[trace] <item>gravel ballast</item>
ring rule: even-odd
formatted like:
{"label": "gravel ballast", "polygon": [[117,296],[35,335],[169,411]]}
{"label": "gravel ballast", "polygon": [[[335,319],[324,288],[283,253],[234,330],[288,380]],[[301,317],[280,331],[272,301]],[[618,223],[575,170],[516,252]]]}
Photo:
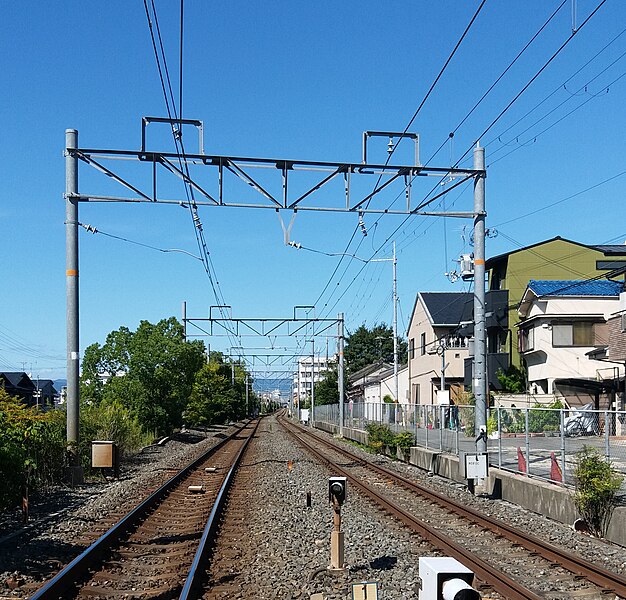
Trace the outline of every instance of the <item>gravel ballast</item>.
{"label": "gravel ballast", "polygon": [[[308,598],[315,593],[322,593],[326,599],[351,599],[351,584],[363,581],[379,582],[379,598],[387,600],[418,598],[418,556],[436,554],[416,536],[409,533],[349,489],[348,500],[342,512],[342,528],[345,534],[347,572],[336,576],[327,572],[330,556],[329,541],[332,528],[332,510],[328,503],[328,472],[296,446],[272,416],[262,424],[254,463],[245,468],[258,470],[258,474],[247,492],[249,499],[245,528],[248,539],[254,540],[253,549],[241,561],[250,567],[238,575],[239,595],[234,598]],[[59,489],[32,503],[31,522],[26,528],[20,525],[19,512],[0,515],[0,596],[22,598],[33,586],[56,571],[147,494],[203,450],[216,443],[232,430],[225,428],[206,433],[190,432],[177,436],[161,446],[151,446],[123,466],[120,481],[102,481],[71,489]],[[407,476],[513,525],[531,530],[538,536],[575,551],[613,571],[626,574],[626,554],[623,548],[606,543],[508,503],[473,496],[462,486],[437,477],[430,477],[418,468],[382,457],[375,458]],[[307,507],[307,491],[311,496],[311,507]]]}

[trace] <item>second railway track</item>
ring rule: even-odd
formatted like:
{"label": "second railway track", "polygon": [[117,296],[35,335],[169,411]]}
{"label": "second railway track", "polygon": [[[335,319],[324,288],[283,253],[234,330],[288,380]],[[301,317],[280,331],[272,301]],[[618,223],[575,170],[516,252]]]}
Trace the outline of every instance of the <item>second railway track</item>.
{"label": "second railway track", "polygon": [[[526,531],[519,530],[462,505],[384,467],[357,456],[343,446],[329,441],[326,436],[313,434],[310,430],[292,424],[282,419],[281,423],[313,454],[336,474],[346,475],[360,491],[445,553],[455,557],[474,571],[485,589],[492,589],[505,598],[517,599],[564,598],[626,598],[626,577],[611,572],[566,550],[542,541]],[[567,592],[553,590],[567,588]]]}

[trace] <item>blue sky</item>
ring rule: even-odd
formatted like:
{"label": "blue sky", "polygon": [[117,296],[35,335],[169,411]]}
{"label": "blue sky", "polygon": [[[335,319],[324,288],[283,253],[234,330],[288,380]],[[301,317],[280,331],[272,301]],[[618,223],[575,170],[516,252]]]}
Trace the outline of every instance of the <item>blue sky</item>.
{"label": "blue sky", "polygon": [[[404,130],[477,8],[480,2],[211,2],[185,0],[183,116],[204,120],[206,153],[244,156],[360,162],[363,130]],[[64,130],[78,128],[80,147],[134,149],[140,145],[140,117],[166,114],[142,1],[101,3],[67,2],[5,5],[0,26],[0,69],[4,82],[2,125],[3,200],[0,206],[4,283],[0,301],[0,370],[25,370],[43,378],[65,375]],[[608,0],[480,142],[485,145],[488,176],[486,184],[487,226],[499,232],[486,243],[488,256],[558,235],[586,243],[623,243],[626,237],[621,208],[626,180],[623,163],[626,50],[626,4]],[[320,299],[339,258],[285,246],[279,219],[274,211],[200,207],[200,215],[222,295],[237,317],[289,317],[295,305],[317,304],[318,317],[345,312],[348,329],[391,320],[391,264],[384,262],[367,264],[345,260]],[[410,129],[421,134],[421,161],[444,168],[457,161],[572,33],[572,13],[570,0],[437,155],[431,156],[559,5],[561,1],[487,2]],[[140,320],[179,316],[185,299],[189,317],[204,317],[216,300],[200,262],[182,253],[165,253],[80,230],[81,350],[122,325],[135,329]],[[397,232],[400,329],[405,329],[417,291],[461,291],[467,284],[451,283],[445,276],[461,252],[470,252],[470,221],[413,217]],[[155,247],[198,253],[189,213],[177,206],[82,203],[78,219],[102,232]],[[300,211],[290,237],[307,248],[329,253],[344,253],[359,216]],[[391,256],[390,236],[403,217],[366,215],[367,237],[357,234],[349,250],[364,258]],[[155,0],[173,85],[178,93],[179,3]],[[96,172],[81,164],[79,190],[107,194],[115,189]],[[471,184],[449,194],[447,206],[471,211]],[[580,25],[601,0],[577,0],[575,24]],[[172,142],[155,126],[152,147],[170,151]],[[161,190],[167,198],[184,198],[183,184],[171,182]],[[380,139],[370,150],[374,163],[386,160],[386,140]],[[412,193],[426,195],[437,182],[431,178],[416,183]],[[409,162],[409,148],[400,144],[392,163]],[[381,206],[391,205],[400,190],[396,188],[379,200]],[[342,191],[331,187],[321,201],[333,203]],[[215,338],[210,347],[225,350],[231,342]],[[194,146],[193,132],[185,131],[186,148]]]}

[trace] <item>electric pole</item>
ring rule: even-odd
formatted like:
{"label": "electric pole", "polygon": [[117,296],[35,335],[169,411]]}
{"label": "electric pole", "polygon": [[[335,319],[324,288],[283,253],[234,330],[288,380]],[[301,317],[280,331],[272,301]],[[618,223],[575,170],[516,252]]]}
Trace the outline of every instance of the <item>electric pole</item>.
{"label": "electric pole", "polygon": [[394,363],[394,377],[395,401],[399,403],[399,390],[398,367],[398,351],[397,328],[397,305],[398,301],[397,292],[397,284],[396,269],[397,265],[396,250],[396,243],[394,240],[393,245],[393,257],[392,261],[393,269],[393,341]]}
{"label": "electric pole", "polygon": [[[485,174],[480,174],[474,178],[474,324],[474,372],[473,391],[475,398],[475,431],[476,435],[486,432],[487,414],[486,350],[485,325]],[[485,150],[477,143],[474,153],[474,170],[484,172],[485,164]],[[487,451],[486,436],[481,435],[478,440],[476,448],[478,453],[483,453]]]}
{"label": "electric pole", "polygon": [[74,129],[67,129],[65,133],[66,149],[66,191],[65,195],[66,213],[65,223],[66,227],[66,314],[67,336],[67,367],[66,434],[68,446],[69,472],[71,484],[82,483],[82,470],[78,448],[79,440],[79,288],[78,278],[79,270],[78,237],[78,156],[68,150],[78,148],[78,132]]}

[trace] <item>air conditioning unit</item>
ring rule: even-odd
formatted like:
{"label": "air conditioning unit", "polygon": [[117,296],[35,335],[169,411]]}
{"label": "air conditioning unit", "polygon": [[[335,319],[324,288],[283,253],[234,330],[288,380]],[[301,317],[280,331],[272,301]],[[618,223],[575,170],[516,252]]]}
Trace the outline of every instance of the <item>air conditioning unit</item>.
{"label": "air conditioning unit", "polygon": [[462,281],[467,281],[474,278],[474,258],[473,254],[462,254],[459,261],[460,265],[460,273]]}

